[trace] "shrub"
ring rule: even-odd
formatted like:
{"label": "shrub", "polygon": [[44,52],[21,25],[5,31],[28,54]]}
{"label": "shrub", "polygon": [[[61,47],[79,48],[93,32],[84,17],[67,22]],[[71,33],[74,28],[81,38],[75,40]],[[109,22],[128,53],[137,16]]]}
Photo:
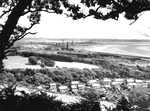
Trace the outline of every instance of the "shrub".
{"label": "shrub", "polygon": [[92,88],[88,89],[84,90],[86,91],[81,92],[81,94],[80,95],[87,100],[92,101],[96,101],[100,99],[102,98],[100,97],[105,97],[105,94],[102,92],[98,90],[96,90]]}
{"label": "shrub", "polygon": [[45,66],[54,67],[55,66],[55,62],[53,60],[49,59],[42,59],[42,64],[43,62]]}
{"label": "shrub", "polygon": [[12,73],[3,72],[5,73],[1,73],[0,76],[0,83],[15,83],[16,81],[16,79]]}
{"label": "shrub", "polygon": [[34,82],[34,84],[42,84],[46,85],[50,83],[50,82],[54,82],[53,81],[51,78],[44,74],[38,73],[34,75],[32,79],[32,82]]}
{"label": "shrub", "polygon": [[17,81],[22,81],[24,77],[24,74],[19,72],[15,74],[15,75]]}
{"label": "shrub", "polygon": [[32,56],[28,58],[28,62],[33,65],[36,65],[38,61],[37,57],[33,56]]}
{"label": "shrub", "polygon": [[129,101],[132,106],[136,106],[136,111],[149,111],[150,105],[150,98],[149,91],[145,88],[144,87],[139,85],[140,86],[135,86],[137,87],[133,88],[132,92],[128,95]]}
{"label": "shrub", "polygon": [[18,51],[17,54],[25,57],[35,56],[39,55],[38,54],[34,52],[24,51]]}
{"label": "shrub", "polygon": [[73,62],[73,57],[72,57],[65,55],[57,54],[53,54],[49,56],[50,59],[58,61],[62,61],[69,62]]}
{"label": "shrub", "polygon": [[36,70],[28,68],[26,68],[24,72],[23,72],[26,77],[26,75],[33,76],[36,72]]}

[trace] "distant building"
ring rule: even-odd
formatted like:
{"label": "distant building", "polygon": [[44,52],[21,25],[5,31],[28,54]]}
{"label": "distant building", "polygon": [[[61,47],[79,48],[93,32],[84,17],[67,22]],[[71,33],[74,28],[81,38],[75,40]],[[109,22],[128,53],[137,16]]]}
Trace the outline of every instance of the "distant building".
{"label": "distant building", "polygon": [[77,92],[78,90],[77,86],[81,83],[78,81],[71,81],[69,85],[68,86],[69,90],[73,92]]}
{"label": "distant building", "polygon": [[98,90],[101,89],[101,85],[97,83],[95,83],[91,85],[93,88]]}
{"label": "distant building", "polygon": [[38,90],[42,90],[43,88],[43,86],[41,85],[37,87]]}
{"label": "distant building", "polygon": [[145,80],[146,83],[150,83],[150,80]]}
{"label": "distant building", "polygon": [[96,80],[90,80],[86,83],[89,85],[90,85],[94,84],[99,82]]}
{"label": "distant building", "polygon": [[71,87],[70,87],[72,92],[75,92],[73,93],[78,92],[78,89],[76,85],[71,85]]}
{"label": "distant building", "polygon": [[50,83],[49,87],[50,85],[50,91],[55,92],[57,92],[57,87],[56,83]]}
{"label": "distant building", "polygon": [[120,83],[122,83],[126,80],[123,78],[117,78],[115,79],[114,80],[114,81]]}
{"label": "distant building", "polygon": [[59,86],[58,88],[58,92],[63,93],[68,93],[69,89],[67,86]]}
{"label": "distant building", "polygon": [[112,79],[106,78],[104,78],[102,82],[102,85],[105,87],[110,87],[111,83],[112,83]]}
{"label": "distant building", "polygon": [[85,84],[80,84],[77,86],[79,91],[83,91],[85,88]]}
{"label": "distant building", "polygon": [[126,78],[127,83],[131,83],[135,82],[135,79],[131,78],[127,79]]}
{"label": "distant building", "polygon": [[132,88],[131,89],[136,87],[138,84],[134,82],[130,83],[127,84],[128,88]]}
{"label": "distant building", "polygon": [[125,82],[125,80],[121,78],[115,78],[117,79],[113,79],[111,83],[111,85],[112,85],[116,86],[121,84]]}
{"label": "distant building", "polygon": [[141,87],[148,88],[149,86],[149,84],[145,82],[144,82],[140,84],[143,86]]}
{"label": "distant building", "polygon": [[150,88],[150,80],[145,80],[145,81],[147,84],[147,88]]}
{"label": "distant building", "polygon": [[118,82],[115,81],[110,84],[116,86],[121,84],[122,83]]}
{"label": "distant building", "polygon": [[137,80],[136,78],[135,82],[138,83],[143,83],[145,81],[141,80]]}
{"label": "distant building", "polygon": [[72,80],[71,85],[79,85],[81,83],[78,81],[73,81]]}

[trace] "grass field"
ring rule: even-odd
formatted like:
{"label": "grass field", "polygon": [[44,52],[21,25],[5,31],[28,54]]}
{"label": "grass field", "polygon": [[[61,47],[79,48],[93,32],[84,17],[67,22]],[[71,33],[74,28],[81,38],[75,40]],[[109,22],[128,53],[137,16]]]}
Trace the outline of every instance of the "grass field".
{"label": "grass field", "polygon": [[[19,56],[8,56],[8,59],[5,59],[4,62],[5,68],[9,69],[24,68],[24,69],[26,68],[30,68],[34,69],[41,68],[40,65],[27,65],[28,63],[28,58]],[[91,65],[82,63],[69,62],[65,62],[55,61],[55,65],[54,67],[58,66],[59,67],[77,68],[81,69],[86,68],[91,68],[89,69],[93,68],[97,68],[99,67],[95,65]]]}

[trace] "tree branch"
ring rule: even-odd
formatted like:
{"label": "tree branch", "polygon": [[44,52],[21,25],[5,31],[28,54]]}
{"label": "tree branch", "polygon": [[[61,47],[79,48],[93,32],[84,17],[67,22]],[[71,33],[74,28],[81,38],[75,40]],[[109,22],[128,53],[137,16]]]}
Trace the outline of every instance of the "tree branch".
{"label": "tree branch", "polygon": [[49,13],[54,13],[56,12],[45,10],[47,9],[39,9],[35,10],[29,10],[23,13],[22,16],[26,15],[27,13],[31,13],[39,11],[41,11]]}
{"label": "tree branch", "polygon": [[131,25],[137,21],[139,19],[135,19],[134,21],[129,24],[130,25]]}
{"label": "tree branch", "polygon": [[144,36],[149,37],[150,37],[150,35],[146,34],[147,33],[142,33],[138,31],[137,30],[138,33]]}
{"label": "tree branch", "polygon": [[23,32],[21,32],[20,36],[19,34],[15,35],[13,35],[15,36],[10,39],[8,44],[5,49],[7,50],[8,49],[17,41],[25,37],[26,35],[31,34],[33,35],[37,33],[37,32],[32,33],[34,32],[26,32],[29,30],[35,25],[39,23],[32,23],[30,27],[26,28],[25,29]]}
{"label": "tree branch", "polygon": [[14,6],[15,6],[15,2],[12,0],[10,1],[12,2],[8,2],[10,3],[4,8],[7,9],[7,8],[9,9],[5,11],[4,9],[3,13],[0,15],[0,19],[1,18],[6,14],[12,11]]}
{"label": "tree branch", "polygon": [[139,13],[139,15],[134,21],[129,24],[130,25],[131,25],[137,21],[143,14],[142,12],[140,15]]}
{"label": "tree branch", "polygon": [[4,11],[0,16],[1,19],[5,14],[6,14],[12,11],[13,10],[6,10],[8,11]]}
{"label": "tree branch", "polygon": [[[23,38],[27,35],[30,34],[34,35],[38,33],[36,32],[32,33],[34,32],[29,32],[22,34],[13,38],[16,38],[12,40],[11,41],[7,46],[5,49],[7,50],[8,49],[17,41],[22,39]],[[7,51],[6,53],[8,53]]]}
{"label": "tree branch", "polygon": [[30,32],[26,32],[29,30],[35,25],[38,23],[32,23],[30,27],[26,28],[24,32],[23,31],[21,35],[16,35],[18,36],[14,37],[16,41],[20,40],[21,39],[27,35],[30,34],[36,34],[37,32],[34,33]]}
{"label": "tree branch", "polygon": [[98,8],[97,7],[95,11],[98,12],[98,11],[101,7],[100,5]]}
{"label": "tree branch", "polygon": [[30,34],[34,35],[38,33],[36,32],[32,33],[34,32],[28,32],[26,33],[25,33],[17,37],[16,41],[17,41],[23,38],[27,35]]}

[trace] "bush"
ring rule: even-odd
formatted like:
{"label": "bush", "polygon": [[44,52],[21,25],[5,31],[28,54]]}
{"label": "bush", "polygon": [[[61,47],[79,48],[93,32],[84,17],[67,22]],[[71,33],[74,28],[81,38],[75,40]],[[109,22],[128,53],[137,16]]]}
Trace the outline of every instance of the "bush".
{"label": "bush", "polygon": [[8,84],[12,83],[12,84],[16,82],[16,79],[12,73],[11,73],[3,72],[5,73],[1,73],[0,76],[0,83],[8,83]]}
{"label": "bush", "polygon": [[37,57],[33,56],[32,56],[28,58],[28,62],[33,65],[36,65],[38,61]]}
{"label": "bush", "polygon": [[55,62],[54,61],[50,59],[46,59],[42,58],[42,64],[43,62],[45,66],[54,67],[55,66]]}
{"label": "bush", "polygon": [[105,94],[102,92],[98,90],[96,90],[92,88],[88,89],[84,90],[86,91],[81,92],[81,94],[80,95],[87,100],[92,101],[97,101],[103,97],[105,97]]}
{"label": "bush", "polygon": [[22,81],[24,77],[24,74],[19,72],[15,74],[15,75],[17,81]]}
{"label": "bush", "polygon": [[41,84],[46,85],[52,83],[50,82],[54,82],[53,81],[51,78],[44,74],[38,73],[34,75],[32,79],[32,82],[34,82],[34,84]]}
{"label": "bush", "polygon": [[131,93],[130,92],[128,96],[130,104],[133,106],[136,106],[136,111],[149,111],[150,105],[150,98],[149,91],[145,88],[142,86],[137,86],[134,88],[133,89]]}
{"label": "bush", "polygon": [[23,73],[24,73],[25,77],[27,75],[31,76],[35,75],[37,70],[28,68],[26,68]]}
{"label": "bush", "polygon": [[73,62],[74,60],[72,59],[74,58],[66,55],[56,54],[50,54],[52,55],[47,55],[47,59],[48,58],[52,60],[61,61],[69,62]]}

